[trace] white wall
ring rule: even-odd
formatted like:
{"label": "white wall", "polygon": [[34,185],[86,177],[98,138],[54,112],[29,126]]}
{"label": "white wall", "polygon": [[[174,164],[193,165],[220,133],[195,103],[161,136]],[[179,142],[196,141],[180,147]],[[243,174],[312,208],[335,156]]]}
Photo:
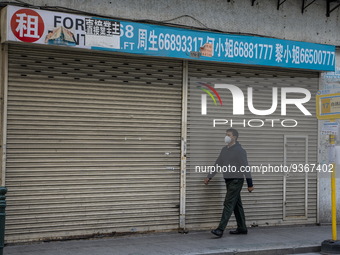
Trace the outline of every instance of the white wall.
{"label": "white wall", "polygon": [[[173,19],[170,23],[192,26],[199,28],[217,29],[226,32],[253,34],[284,39],[328,44],[340,46],[340,36],[339,29],[340,25],[339,16],[340,8],[336,9],[327,19],[326,15],[326,1],[317,1],[308,7],[303,14],[301,12],[302,0],[291,0],[284,2],[278,11],[277,8],[277,1],[273,0],[257,0],[254,6],[251,6],[251,0],[212,0],[111,0],[104,1],[90,0],[70,0],[66,1],[36,0],[23,0],[23,2],[41,6],[60,6],[88,12],[95,14],[125,19],[163,21]],[[189,15],[185,17],[177,18],[183,15]]]}

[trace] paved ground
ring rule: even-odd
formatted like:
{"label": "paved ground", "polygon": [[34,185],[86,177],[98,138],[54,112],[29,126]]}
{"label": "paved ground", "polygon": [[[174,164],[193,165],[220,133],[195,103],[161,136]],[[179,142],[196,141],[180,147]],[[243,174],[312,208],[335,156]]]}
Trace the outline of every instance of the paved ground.
{"label": "paved ground", "polygon": [[262,255],[301,254],[319,254],[320,248],[322,241],[327,240],[331,238],[331,226],[314,226],[274,227],[267,227],[253,228],[249,229],[248,235],[242,235],[238,236],[230,235],[228,230],[222,238],[216,238],[208,231],[197,231],[186,234],[181,234],[172,232],[118,237],[87,240],[59,241],[53,242],[37,243],[26,245],[11,245],[4,248],[4,255],[180,255],[202,255],[206,254],[215,255],[243,254]]}

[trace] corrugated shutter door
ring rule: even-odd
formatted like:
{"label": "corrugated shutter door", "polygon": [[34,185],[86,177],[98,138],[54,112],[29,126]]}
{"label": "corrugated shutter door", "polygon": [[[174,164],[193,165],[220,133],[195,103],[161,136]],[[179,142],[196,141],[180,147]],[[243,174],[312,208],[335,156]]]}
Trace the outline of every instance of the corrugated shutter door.
{"label": "corrugated shutter door", "polygon": [[126,56],[118,56],[113,54],[88,51],[72,51],[68,49],[43,48],[9,45],[8,128],[6,184],[8,188],[6,234],[7,242],[60,238],[81,235],[90,235],[96,233],[109,233],[177,229],[179,221],[180,146],[182,65],[180,61],[174,61]]}
{"label": "corrugated shutter door", "polygon": [[[247,106],[247,87],[252,87],[254,91],[254,107],[260,110],[270,109],[272,100],[272,87],[278,87],[278,96],[282,87],[302,87],[307,89],[312,93],[312,98],[305,106],[315,116],[315,103],[314,96],[318,86],[318,73],[298,71],[271,70],[264,68],[259,69],[219,64],[193,62],[189,64],[188,138],[187,163],[187,194],[186,221],[188,229],[216,227],[220,219],[226,190],[222,174],[217,174],[210,184],[205,187],[203,180],[207,174],[197,172],[207,166],[213,165],[221,149],[224,145],[225,129],[230,128],[230,119],[234,121],[233,127],[239,131],[240,135],[239,142],[247,150],[249,163],[253,166],[267,165],[278,166],[284,163],[284,135],[299,135],[308,136],[308,155],[309,163],[317,163],[317,121],[315,117],[303,115],[298,108],[292,105],[287,107],[287,117],[280,115],[280,98],[277,110],[271,116],[259,116],[251,114]],[[289,222],[283,219],[283,204],[284,178],[283,174],[277,173],[269,174],[253,173],[254,184],[256,189],[250,195],[244,187],[242,197],[248,225],[262,225],[285,224]],[[223,101],[223,107],[218,104],[214,105],[213,100],[207,95],[207,115],[201,115],[201,94],[205,94],[198,87],[200,82],[210,82],[237,85],[245,94],[245,116],[232,116],[233,101],[231,93],[224,89],[217,89]],[[317,186],[316,173],[309,173],[308,178],[308,220],[297,219],[303,222],[316,222]],[[251,119],[295,119],[299,122],[296,128],[284,128],[279,121],[271,128],[271,122],[265,122],[264,126],[260,128],[249,127],[247,122]],[[225,119],[229,121],[228,125],[218,125],[213,128],[213,119]],[[252,121],[251,125],[261,125],[260,121]],[[235,225],[234,215],[229,226]],[[286,125],[293,125],[294,123],[287,121]],[[296,186],[298,192],[302,187]],[[246,125],[242,126],[245,119]],[[305,182],[299,182],[302,186]],[[304,155],[304,151],[300,153]]]}

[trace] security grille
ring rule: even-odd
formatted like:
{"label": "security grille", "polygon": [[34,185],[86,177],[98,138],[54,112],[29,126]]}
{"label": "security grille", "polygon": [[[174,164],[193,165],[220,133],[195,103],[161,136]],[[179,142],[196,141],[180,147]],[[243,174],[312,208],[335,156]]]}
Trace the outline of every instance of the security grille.
{"label": "security grille", "polygon": [[117,232],[129,232],[177,229],[179,220],[179,187],[182,63],[178,61],[170,61],[86,51],[72,51],[68,49],[18,46],[9,45],[8,126],[6,174],[6,186],[8,187],[6,236],[7,242],[42,240],[99,234],[113,234]]}
{"label": "security grille", "polygon": [[[284,163],[284,135],[302,135],[308,137],[308,154],[309,163],[317,163],[317,121],[315,117],[315,102],[314,97],[318,87],[318,74],[311,72],[262,68],[249,68],[231,65],[191,62],[189,66],[188,138],[187,185],[187,194],[186,221],[188,229],[216,227],[220,219],[226,188],[221,174],[217,174],[207,187],[202,183],[207,174],[198,169],[213,165],[221,149],[224,145],[224,138],[226,129],[230,128],[233,120],[232,127],[237,129],[240,133],[239,142],[247,151],[250,166],[279,166]],[[284,175],[280,173],[253,173],[255,191],[250,195],[244,187],[242,195],[248,225],[264,225],[287,224],[289,220],[284,221],[283,206]],[[233,115],[233,103],[232,94],[226,89],[217,89],[223,103],[222,107],[216,96],[210,91],[216,101],[216,106],[207,94],[207,114],[202,116],[201,96],[206,93],[200,89],[201,83],[209,83],[213,86],[218,83],[235,85],[243,91],[245,98],[245,115]],[[287,116],[281,116],[280,108],[280,96],[282,87],[301,87],[309,90],[312,95],[312,99],[304,105],[314,116],[306,116],[294,105],[287,105]],[[316,223],[317,203],[317,183],[316,172],[308,174],[308,217],[299,221]],[[261,116],[252,114],[247,108],[247,91],[248,87],[253,87],[253,104],[255,109],[264,110],[271,108],[273,95],[273,87],[278,87],[278,108],[271,116]],[[285,127],[280,123],[285,119],[295,119],[298,123],[298,127]],[[295,184],[297,190],[304,189],[305,182],[299,182]],[[287,120],[282,123],[286,126],[294,126],[295,122]],[[219,119],[219,125],[213,126],[214,119]],[[290,98],[303,96],[294,94],[286,96]],[[229,226],[236,225],[233,216]],[[264,121],[267,119],[280,119],[273,121]],[[305,151],[298,151],[303,155],[305,155]],[[304,209],[305,201],[301,200]],[[298,203],[293,205],[300,207]]]}

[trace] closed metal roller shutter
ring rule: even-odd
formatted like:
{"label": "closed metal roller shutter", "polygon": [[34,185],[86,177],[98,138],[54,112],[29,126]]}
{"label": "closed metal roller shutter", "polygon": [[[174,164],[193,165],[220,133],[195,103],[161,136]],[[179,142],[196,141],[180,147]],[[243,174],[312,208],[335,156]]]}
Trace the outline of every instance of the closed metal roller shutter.
{"label": "closed metal roller shutter", "polygon": [[177,229],[179,222],[179,205],[181,117],[182,65],[181,61],[169,61],[157,59],[141,58],[89,51],[72,51],[68,49],[43,48],[9,45],[8,124],[6,183],[8,188],[6,238],[10,242],[49,239],[105,233],[163,230]]}
{"label": "closed metal roller shutter", "polygon": [[[301,146],[302,150],[293,153],[300,153],[304,157],[307,148],[308,163],[317,163],[317,121],[315,117],[315,102],[314,97],[318,87],[318,73],[292,70],[278,70],[263,68],[250,68],[220,64],[191,62],[189,66],[188,136],[187,157],[187,174],[186,221],[188,229],[216,227],[220,219],[225,193],[225,185],[221,173],[217,174],[208,186],[204,186],[203,181],[207,174],[198,171],[200,166],[204,171],[204,167],[213,165],[221,149],[224,145],[224,138],[226,129],[230,128],[230,120],[234,121],[233,127],[240,132],[239,142],[247,150],[249,163],[253,166],[279,166],[284,163],[300,163],[291,158],[285,162],[285,135],[305,136],[308,141],[308,146]],[[290,190],[284,190],[284,173],[252,173],[256,190],[249,195],[245,187],[242,192],[242,196],[246,214],[247,225],[267,225],[316,222],[317,214],[317,172],[308,174],[306,183],[304,177],[287,186]],[[207,95],[207,115],[201,115],[201,95],[205,93],[198,87],[200,82],[209,82],[213,84],[220,83],[235,85],[241,89],[245,96],[245,115],[232,116],[233,101],[231,93],[226,89],[217,89],[223,101],[223,107],[217,102],[214,106],[213,100]],[[301,87],[309,90],[312,95],[311,100],[304,105],[314,116],[306,116],[294,105],[287,105],[287,116],[281,116],[280,108],[280,91],[282,87]],[[278,109],[269,116],[261,116],[252,114],[247,107],[247,87],[253,87],[254,108],[261,110],[269,109],[272,104],[272,87],[278,87]],[[249,127],[248,122],[252,119],[280,119],[281,121],[275,121],[272,128],[272,122],[265,121],[262,127]],[[297,193],[300,199],[289,200],[288,214],[284,216],[284,192],[289,192],[288,198]],[[284,127],[280,124],[283,119],[294,119],[299,122],[297,127]],[[213,119],[225,119],[229,121],[228,125],[217,125],[213,128]],[[261,126],[261,121],[250,121],[251,126]],[[296,122],[286,121],[284,125],[293,126]],[[233,215],[229,226],[235,226],[235,220]],[[307,212],[306,217],[301,217],[301,213],[305,216],[305,204]],[[295,94],[298,99],[304,96]],[[288,98],[292,98],[294,95],[289,94]],[[305,186],[308,190],[305,197]]]}

